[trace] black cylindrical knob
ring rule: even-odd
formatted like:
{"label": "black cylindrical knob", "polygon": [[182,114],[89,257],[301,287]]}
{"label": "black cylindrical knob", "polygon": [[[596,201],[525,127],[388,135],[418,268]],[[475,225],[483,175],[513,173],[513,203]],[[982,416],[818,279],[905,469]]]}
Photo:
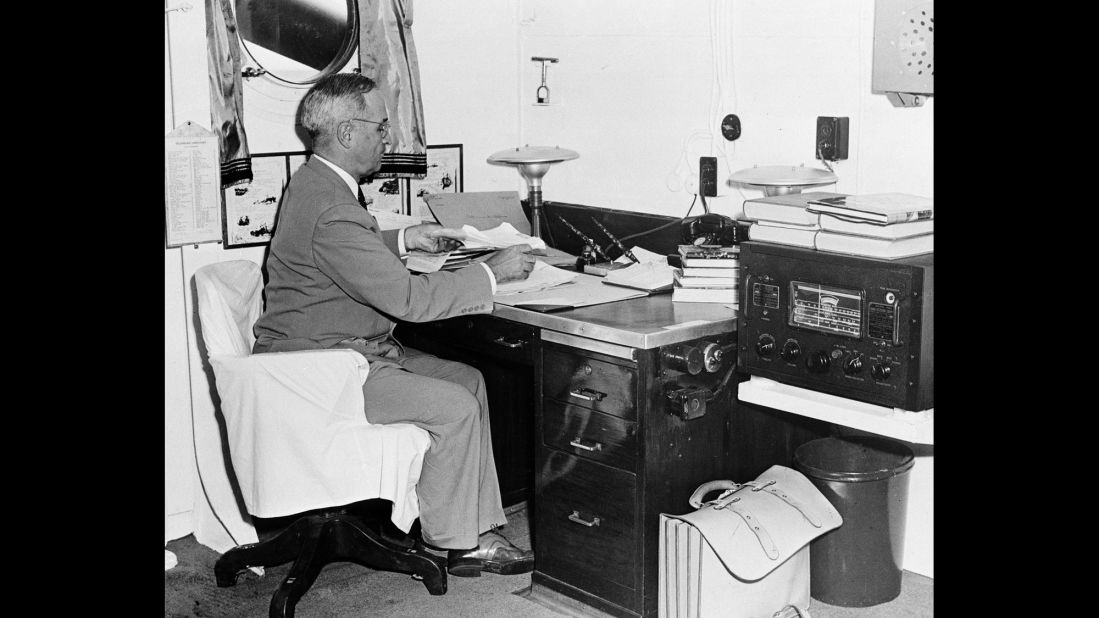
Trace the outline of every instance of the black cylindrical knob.
{"label": "black cylindrical knob", "polygon": [[662,354],[669,367],[693,375],[697,375],[702,371],[704,359],[702,351],[698,347],[682,344],[670,348]]}
{"label": "black cylindrical knob", "polygon": [[765,334],[760,336],[756,344],[756,348],[757,352],[760,356],[769,357],[773,354],[775,345],[774,338],[770,335]]}
{"label": "black cylindrical knob", "polygon": [[795,341],[787,341],[779,355],[787,362],[794,362],[800,355],[800,345]]}
{"label": "black cylindrical knob", "polygon": [[823,351],[818,351],[806,357],[806,365],[810,372],[817,373],[826,373],[830,365],[830,358],[827,352]]}
{"label": "black cylindrical knob", "polygon": [[854,375],[861,372],[863,368],[862,356],[854,356],[846,361],[843,368],[845,374],[850,375]]}
{"label": "black cylindrical knob", "polygon": [[876,380],[883,381],[889,378],[891,371],[891,367],[887,365],[875,364],[871,369],[871,376]]}

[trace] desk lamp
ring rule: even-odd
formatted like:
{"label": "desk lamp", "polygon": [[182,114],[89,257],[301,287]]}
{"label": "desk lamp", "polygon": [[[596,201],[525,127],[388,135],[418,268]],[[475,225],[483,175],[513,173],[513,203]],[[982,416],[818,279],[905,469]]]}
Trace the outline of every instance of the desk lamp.
{"label": "desk lamp", "polygon": [[553,164],[578,158],[578,152],[558,147],[532,146],[527,145],[522,148],[507,149],[495,153],[487,159],[487,163],[515,166],[526,181],[528,188],[528,200],[531,210],[531,235],[540,239],[542,211],[542,193],[541,188],[542,178]]}
{"label": "desk lamp", "polygon": [[729,178],[729,185],[736,183],[762,187],[765,196],[771,196],[795,193],[800,193],[803,187],[832,184],[838,181],[838,177],[831,171],[815,168],[807,168],[803,166],[754,166],[754,167],[737,171]]}

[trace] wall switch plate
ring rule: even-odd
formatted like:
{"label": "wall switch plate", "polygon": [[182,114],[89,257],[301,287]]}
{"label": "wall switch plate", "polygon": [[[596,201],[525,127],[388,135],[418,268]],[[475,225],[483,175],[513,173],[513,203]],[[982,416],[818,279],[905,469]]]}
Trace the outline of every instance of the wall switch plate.
{"label": "wall switch plate", "polygon": [[817,117],[815,151],[814,155],[816,159],[831,161],[846,160],[848,156],[849,117]]}
{"label": "wall switch plate", "polygon": [[700,157],[699,174],[699,195],[705,197],[717,197],[717,158],[704,156]]}

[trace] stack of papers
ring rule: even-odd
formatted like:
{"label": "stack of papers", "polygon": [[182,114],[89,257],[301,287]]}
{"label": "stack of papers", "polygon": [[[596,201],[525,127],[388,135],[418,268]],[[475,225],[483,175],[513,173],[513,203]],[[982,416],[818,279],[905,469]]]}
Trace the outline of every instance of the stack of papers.
{"label": "stack of papers", "polygon": [[425,273],[435,272],[439,270],[452,270],[463,267],[493,251],[515,245],[524,244],[528,245],[534,250],[547,251],[547,246],[543,240],[519,232],[509,223],[505,222],[493,228],[486,230],[479,230],[467,224],[462,226],[461,231],[466,235],[461,249],[447,253],[429,253],[421,251],[410,251],[405,265],[411,271]]}
{"label": "stack of papers", "polygon": [[456,270],[487,257],[494,249],[478,249],[472,250],[462,249],[447,253],[431,253],[420,251],[411,251],[406,260],[406,266],[411,272],[429,273],[441,270]]}

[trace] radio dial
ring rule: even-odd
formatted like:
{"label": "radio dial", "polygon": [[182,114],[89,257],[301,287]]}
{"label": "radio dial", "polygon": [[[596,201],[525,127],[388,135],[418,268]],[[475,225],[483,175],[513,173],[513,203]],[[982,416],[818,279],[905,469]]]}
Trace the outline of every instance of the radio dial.
{"label": "radio dial", "polygon": [[843,369],[845,374],[850,375],[854,375],[860,373],[863,368],[862,356],[856,356],[846,361]]}
{"label": "radio dial", "polygon": [[757,353],[761,356],[769,357],[773,354],[775,343],[774,338],[770,335],[764,334],[759,337],[756,346]]}
{"label": "radio dial", "polygon": [[800,355],[800,345],[795,341],[787,341],[779,355],[787,362],[794,362]]}
{"label": "radio dial", "polygon": [[891,367],[887,365],[875,364],[871,369],[871,375],[875,380],[882,381],[887,380],[891,373]]}
{"label": "radio dial", "polygon": [[823,351],[817,351],[806,358],[806,365],[810,372],[815,373],[824,373],[828,371],[830,364],[830,358],[827,352]]}

